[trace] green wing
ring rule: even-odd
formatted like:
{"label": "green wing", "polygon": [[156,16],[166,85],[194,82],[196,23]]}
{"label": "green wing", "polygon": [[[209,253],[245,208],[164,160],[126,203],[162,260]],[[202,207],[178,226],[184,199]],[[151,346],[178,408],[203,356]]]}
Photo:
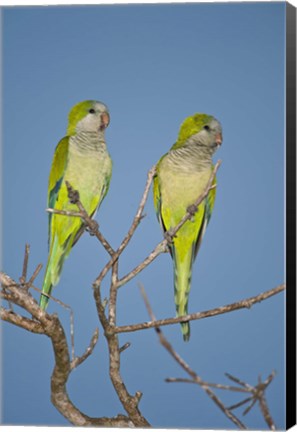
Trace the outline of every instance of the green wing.
{"label": "green wing", "polygon": [[[195,259],[199,250],[202,240],[211,217],[214,206],[215,199],[216,193],[216,188],[210,190],[205,200],[203,219],[197,236],[197,239],[194,245],[194,250],[193,259]],[[213,185],[216,184],[216,178],[214,178]]]}
{"label": "green wing", "polygon": [[[214,206],[215,199],[216,195],[216,188],[214,188],[210,190],[207,197],[206,198],[206,206],[205,210],[207,223],[208,224],[210,220]],[[216,176],[213,181],[212,185],[215,185],[216,183]]]}
{"label": "green wing", "polygon": [[162,207],[161,194],[158,176],[158,171],[160,164],[161,160],[167,155],[165,154],[166,155],[162,156],[158,163],[156,167],[156,173],[153,179],[153,197],[155,210],[157,217],[158,220],[164,232],[170,229],[166,227],[162,216]]}
{"label": "green wing", "polygon": [[153,196],[155,209],[157,216],[158,220],[160,220],[161,200],[159,185],[158,177],[156,174],[153,179]]}
{"label": "green wing", "polygon": [[[68,157],[69,137],[64,137],[58,144],[55,150],[53,161],[49,178],[48,193],[48,208],[55,208],[55,204],[60,190],[66,168],[67,167]],[[52,215],[53,214],[49,213],[49,226],[48,241],[50,246],[51,234],[51,223]]]}
{"label": "green wing", "polygon": [[[165,226],[165,224],[164,220],[162,216],[162,209],[161,194],[159,184],[158,175],[156,174],[153,179],[153,195],[154,205],[157,217],[163,231],[164,232],[165,232],[170,228]],[[172,251],[170,246],[169,244],[169,249],[172,256]]]}

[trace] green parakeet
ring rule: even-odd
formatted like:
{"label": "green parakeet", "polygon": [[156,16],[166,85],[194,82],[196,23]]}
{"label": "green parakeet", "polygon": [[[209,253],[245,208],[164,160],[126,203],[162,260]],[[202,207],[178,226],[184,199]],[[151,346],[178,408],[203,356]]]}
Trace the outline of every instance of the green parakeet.
{"label": "green parakeet", "polygon": [[[93,218],[108,190],[112,171],[112,162],[105,143],[105,130],[109,123],[109,115],[107,107],[103,103],[93,100],[88,100],[79,103],[72,108],[69,114],[67,134],[58,144],[55,150],[49,179],[48,194],[48,208],[78,212],[77,206],[69,202],[66,180],[74,189],[79,191],[80,200],[89,215]],[[51,295],[52,287],[58,284],[64,262],[73,246],[82,234],[85,228],[81,218],[49,213],[49,254],[43,283],[42,292]],[[49,298],[41,294],[40,307],[45,311]]]}
{"label": "green parakeet", "polygon": [[[154,204],[158,219],[164,232],[174,228],[187,212],[187,208],[195,202],[199,196],[204,192],[213,170],[212,156],[222,141],[222,129],[220,123],[212,116],[198,113],[185,119],[181,126],[177,141],[168,152],[158,162],[154,179]],[[183,225],[174,237],[169,247],[174,266],[174,293],[177,316],[182,316],[188,314],[188,300],[191,282],[192,265],[199,249],[203,237],[211,216],[215,199],[215,189],[211,189],[208,195],[200,205],[194,216]],[[189,322],[181,323],[183,337],[185,341],[189,340],[190,334]]]}

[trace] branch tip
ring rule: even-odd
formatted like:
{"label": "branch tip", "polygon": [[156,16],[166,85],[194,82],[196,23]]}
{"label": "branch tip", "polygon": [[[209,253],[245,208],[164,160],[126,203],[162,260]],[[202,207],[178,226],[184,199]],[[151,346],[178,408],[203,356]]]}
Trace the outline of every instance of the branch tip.
{"label": "branch tip", "polygon": [[119,352],[121,353],[123,352],[131,346],[131,344],[132,343],[128,342],[126,343],[121,347],[119,348]]}

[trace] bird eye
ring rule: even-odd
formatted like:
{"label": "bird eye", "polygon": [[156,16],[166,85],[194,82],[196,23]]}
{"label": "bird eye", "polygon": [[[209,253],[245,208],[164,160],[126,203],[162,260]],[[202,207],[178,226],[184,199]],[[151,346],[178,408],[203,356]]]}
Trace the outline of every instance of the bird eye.
{"label": "bird eye", "polygon": [[92,107],[89,111],[89,113],[94,114],[95,112],[95,111]]}
{"label": "bird eye", "polygon": [[210,130],[210,127],[207,125],[206,126],[205,124],[204,129],[208,131]]}

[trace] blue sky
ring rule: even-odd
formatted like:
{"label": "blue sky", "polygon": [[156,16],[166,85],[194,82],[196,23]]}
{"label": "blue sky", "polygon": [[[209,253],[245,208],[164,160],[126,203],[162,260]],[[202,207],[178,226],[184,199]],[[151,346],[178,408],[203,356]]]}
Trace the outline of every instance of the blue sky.
{"label": "blue sky", "polygon": [[[101,230],[114,247],[118,246],[128,229],[141,197],[148,170],[174,144],[181,121],[197,111],[212,114],[222,122],[224,143],[215,157],[223,160],[218,176],[217,198],[213,215],[194,267],[189,305],[189,312],[206,310],[258,294],[284,282],[284,81],[285,3],[199,4],[3,8],[3,231],[3,270],[16,279],[21,275],[24,245],[31,243],[30,271],[47,260],[47,216],[45,212],[48,176],[55,146],[65,133],[69,108],[81,100],[97,99],[106,103],[110,109],[111,121],[106,138],[114,166],[110,190],[97,215]],[[267,400],[278,428],[284,428],[284,298],[281,294],[247,310],[191,323],[191,341],[187,344],[183,343],[179,325],[168,327],[163,331],[179,353],[204,379],[212,382],[227,383],[224,373],[229,372],[252,384],[256,384],[259,373],[265,378],[274,369],[278,373],[267,393]],[[121,372],[130,392],[143,391],[140,410],[154,427],[229,429],[233,427],[198,387],[182,384],[166,384],[163,379],[169,376],[181,377],[183,373],[158,343],[154,330],[120,336],[121,344],[130,341],[132,345],[122,356]],[[67,425],[66,421],[50,403],[50,376],[53,365],[53,356],[49,340],[9,325],[3,324],[3,403],[2,424]],[[102,246],[85,233],[65,264],[61,280],[53,294],[73,308],[75,316],[76,353],[81,354],[98,324],[91,285],[108,258]],[[118,325],[147,321],[148,317],[137,284],[144,284],[155,314],[159,318],[174,316],[172,265],[169,255],[163,255],[134,280],[120,290],[118,301]],[[75,404],[90,416],[113,416],[123,411],[108,380],[106,344],[102,337],[92,356],[70,378],[68,390]],[[151,251],[163,237],[155,216],[151,193],[146,208],[146,216],[121,260],[120,275],[125,274]],[[265,430],[265,424],[257,408],[245,420],[249,428]],[[58,311],[67,331],[69,327],[69,314],[51,301],[48,312]],[[238,401],[237,395],[219,394],[228,404]],[[43,271],[35,283],[41,288]],[[102,291],[106,296],[108,283]]]}

